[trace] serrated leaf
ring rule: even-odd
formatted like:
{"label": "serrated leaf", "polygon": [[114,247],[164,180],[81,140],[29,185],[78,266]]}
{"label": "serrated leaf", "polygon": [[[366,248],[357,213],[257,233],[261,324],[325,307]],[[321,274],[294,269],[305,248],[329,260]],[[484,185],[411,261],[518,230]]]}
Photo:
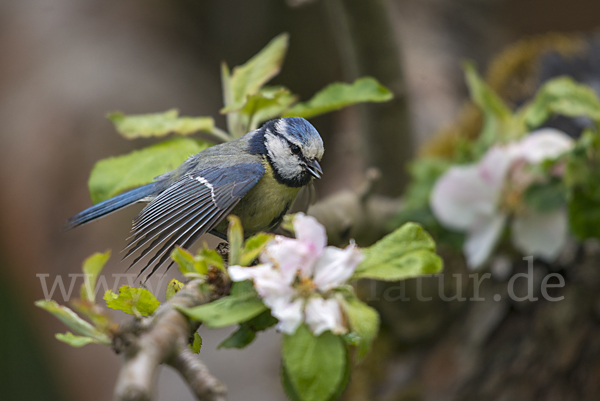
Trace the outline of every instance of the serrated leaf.
{"label": "serrated leaf", "polygon": [[244,348],[251,343],[256,337],[256,332],[263,331],[277,324],[277,319],[272,316],[268,309],[257,316],[244,323],[240,324],[238,330],[233,333],[218,346],[218,348],[237,348],[239,349]]}
{"label": "serrated leaf", "polygon": [[596,93],[592,89],[585,85],[578,83],[570,77],[559,77],[546,82],[541,88],[532,102],[524,108],[524,119],[527,125],[532,128],[540,126],[554,114],[563,115],[569,117],[574,117],[583,116],[588,117],[597,122],[600,122],[600,101]]}
{"label": "serrated leaf", "polygon": [[104,299],[108,308],[119,310],[131,315],[138,316],[150,316],[161,304],[151,292],[144,288],[136,288],[125,285],[120,287],[118,295],[111,290],[105,292]]}
{"label": "serrated leaf", "polygon": [[177,263],[182,274],[191,273],[195,273],[206,274],[208,271],[198,272],[197,269],[195,257],[190,252],[178,246],[173,249],[171,255],[171,259]]}
{"label": "serrated leaf", "polygon": [[296,102],[298,98],[295,94],[294,96],[287,88],[280,87],[276,88],[264,88],[257,94],[249,98],[241,113],[248,117],[248,126],[247,130],[251,131],[257,128],[263,122],[280,116],[290,108],[292,104]]}
{"label": "serrated leaf", "polygon": [[326,401],[336,392],[343,383],[344,373],[346,369],[346,350],[342,339],[328,331],[317,337],[313,335],[303,323],[293,335],[283,335],[282,354],[283,364],[294,392],[302,401]]}
{"label": "serrated leaf", "polygon": [[357,358],[358,362],[364,357],[370,348],[373,340],[376,338],[379,330],[379,315],[377,311],[361,301],[354,296],[345,298],[342,304],[343,309],[351,330],[359,336]]}
{"label": "serrated leaf", "polygon": [[217,300],[207,304],[191,308],[177,308],[190,318],[203,322],[207,327],[216,328],[225,327],[230,325],[244,322],[249,320],[258,315],[267,309],[258,296],[254,293],[248,293],[238,296],[228,296]]}
{"label": "serrated leaf", "polygon": [[259,233],[249,238],[245,241],[244,248],[242,253],[241,262],[241,266],[249,266],[253,261],[257,259],[259,255],[265,247],[274,237],[274,235],[263,233]]}
{"label": "serrated leaf", "polygon": [[282,362],[280,372],[280,377],[283,389],[287,397],[291,401],[303,401],[298,395],[291,381],[288,373],[283,363]]}
{"label": "serrated leaf", "polygon": [[418,224],[407,223],[402,226],[370,247],[363,250],[365,258],[357,268],[351,279],[367,278],[388,281],[396,281],[428,274],[434,274],[440,272],[443,266],[441,258],[435,254],[435,242]]}
{"label": "serrated leaf", "polygon": [[84,261],[82,269],[84,274],[84,283],[81,288],[80,293],[82,299],[93,303],[95,300],[97,279],[107,261],[111,255],[110,249],[104,253],[96,253],[89,257]]}
{"label": "serrated leaf", "polygon": [[81,347],[88,344],[93,343],[99,344],[99,341],[93,338],[84,336],[77,336],[70,332],[60,333],[55,334],[55,338],[58,340],[68,344],[74,347]]}
{"label": "serrated leaf", "polygon": [[257,128],[260,123],[279,116],[283,114],[297,100],[297,96],[293,95],[286,87],[263,87],[255,94],[248,96],[245,102],[231,105],[221,109],[220,113],[230,113],[235,112],[240,114],[239,118],[241,119],[246,131],[251,131]]}
{"label": "serrated leaf", "polygon": [[256,332],[251,329],[246,325],[241,325],[238,329],[222,342],[219,344],[218,348],[225,348],[230,349],[235,348],[240,349],[244,348],[248,345],[253,342],[256,337]]}
{"label": "serrated leaf", "polygon": [[176,138],[124,155],[104,159],[96,163],[91,173],[88,183],[91,197],[94,203],[108,199],[124,191],[153,182],[154,178],[174,169],[184,162],[187,158],[207,148],[208,143],[185,138]]}
{"label": "serrated leaf", "polygon": [[194,334],[194,338],[191,348],[194,353],[198,354],[200,353],[203,341],[201,336],[196,332]]}
{"label": "serrated leaf", "polygon": [[76,312],[90,320],[97,329],[102,332],[110,332],[111,328],[113,328],[115,324],[108,315],[106,310],[98,305],[86,299],[73,299],[69,302]]}
{"label": "serrated leaf", "polygon": [[35,302],[35,305],[51,313],[76,333],[82,336],[90,337],[96,340],[100,343],[109,345],[111,341],[109,337],[95,328],[89,323],[85,321],[69,308],[59,305],[54,301],[39,300]]}
{"label": "serrated leaf", "polygon": [[227,235],[229,244],[229,251],[228,260],[230,266],[239,265],[241,261],[242,255],[242,249],[244,236],[243,233],[243,228],[240,220],[237,216],[229,215],[228,218],[229,222],[228,231]]}
{"label": "serrated leaf", "polygon": [[297,104],[284,114],[284,117],[299,117],[310,118],[319,115],[337,110],[354,104],[366,102],[384,102],[392,99],[393,95],[388,89],[383,86],[375,79],[371,77],[362,77],[351,84],[343,83],[334,83],[327,86],[312,97],[309,101]]}
{"label": "serrated leaf", "polygon": [[219,253],[215,249],[201,248],[195,257],[195,260],[197,264],[197,270],[200,272],[204,271],[208,271],[211,267],[215,267],[222,271],[226,270],[225,269],[223,259]]}
{"label": "serrated leaf", "polygon": [[233,68],[228,85],[231,91],[232,102],[225,105],[233,108],[242,107],[245,103],[248,96],[256,94],[262,86],[272,78],[279,73],[288,47],[289,36],[286,32],[277,36],[258,53],[244,64]]}
{"label": "serrated leaf", "polygon": [[181,282],[175,279],[171,279],[168,284],[167,286],[166,293],[166,298],[167,302],[169,300],[183,288],[184,284]]}
{"label": "serrated leaf", "polygon": [[114,124],[118,132],[127,139],[155,137],[161,137],[173,133],[184,135],[189,135],[199,131],[210,132],[214,129],[214,120],[210,117],[178,117],[179,113],[177,109],[172,109],[165,112],[139,115],[126,115],[120,112],[112,112],[107,116]]}

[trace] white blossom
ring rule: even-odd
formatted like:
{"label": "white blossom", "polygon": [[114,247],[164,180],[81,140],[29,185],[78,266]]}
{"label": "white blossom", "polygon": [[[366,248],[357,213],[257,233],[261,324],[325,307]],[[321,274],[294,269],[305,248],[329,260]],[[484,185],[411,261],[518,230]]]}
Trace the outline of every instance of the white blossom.
{"label": "white blossom", "polygon": [[562,208],[544,213],[527,208],[522,199],[524,192],[537,178],[527,167],[551,159],[555,159],[573,147],[573,140],[561,131],[547,128],[536,131],[517,142],[491,147],[477,164],[453,166],[436,182],[430,198],[430,205],[438,221],[447,228],[458,231],[465,231],[467,235],[463,250],[470,268],[478,268],[487,260],[504,231],[507,221],[511,220],[511,238],[515,247],[528,255],[535,255],[550,260],[556,257],[565,243],[568,233],[566,210]]}
{"label": "white blossom", "polygon": [[333,291],[347,282],[364,256],[353,243],[344,249],[327,246],[327,237],[324,227],[312,217],[299,213],[294,218],[293,223],[296,239],[278,236],[266,246],[259,258],[260,264],[253,267],[230,266],[228,270],[232,281],[252,280],[256,291],[270,309],[273,316],[279,320],[277,327],[280,331],[290,334],[294,333],[303,320],[316,336],[328,330],[335,334],[344,334],[347,330],[340,303]]}

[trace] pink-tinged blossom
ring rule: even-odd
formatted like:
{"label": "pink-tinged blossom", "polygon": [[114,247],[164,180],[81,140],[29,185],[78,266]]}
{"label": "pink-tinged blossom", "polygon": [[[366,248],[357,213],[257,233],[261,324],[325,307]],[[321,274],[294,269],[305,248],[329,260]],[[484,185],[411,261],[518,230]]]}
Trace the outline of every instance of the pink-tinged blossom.
{"label": "pink-tinged blossom", "polygon": [[253,267],[230,266],[228,270],[232,281],[252,280],[256,291],[270,309],[273,316],[280,320],[277,327],[280,331],[290,334],[294,333],[303,320],[316,336],[328,330],[335,334],[344,334],[347,330],[341,307],[334,290],[347,282],[364,256],[353,243],[344,249],[328,246],[325,229],[315,218],[299,213],[294,218],[293,223],[296,239],[277,236],[266,247],[259,258],[260,264]]}
{"label": "pink-tinged blossom", "polygon": [[[550,260],[556,257],[565,243],[568,233],[566,212],[563,208],[543,213],[526,208],[522,198],[523,192],[538,178],[526,167],[556,158],[573,148],[573,140],[561,131],[547,128],[536,131],[517,142],[491,147],[477,164],[453,166],[436,182],[430,198],[430,205],[438,221],[448,229],[466,232],[467,237],[463,248],[469,267],[478,268],[488,259],[503,232],[507,222],[511,219],[511,236],[514,246],[527,255],[535,255]],[[552,173],[560,173],[561,169],[557,168]]]}

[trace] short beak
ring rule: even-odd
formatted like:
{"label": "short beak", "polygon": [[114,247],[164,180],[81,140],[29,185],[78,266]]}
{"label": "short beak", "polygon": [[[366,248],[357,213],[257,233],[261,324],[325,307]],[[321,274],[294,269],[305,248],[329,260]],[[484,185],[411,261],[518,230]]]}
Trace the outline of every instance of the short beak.
{"label": "short beak", "polygon": [[311,175],[318,179],[320,179],[323,172],[320,165],[316,159],[314,159],[307,163],[307,168]]}

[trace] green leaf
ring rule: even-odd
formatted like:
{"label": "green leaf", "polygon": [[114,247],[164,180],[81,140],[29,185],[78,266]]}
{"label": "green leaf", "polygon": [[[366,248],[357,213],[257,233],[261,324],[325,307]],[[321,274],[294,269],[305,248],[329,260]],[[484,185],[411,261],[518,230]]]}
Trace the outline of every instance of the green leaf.
{"label": "green leaf", "polygon": [[256,94],[262,86],[272,78],[279,73],[288,47],[289,34],[283,33],[274,38],[269,44],[244,64],[233,69],[228,85],[230,88],[232,101],[225,105],[234,108],[240,108],[246,103],[247,97]]}
{"label": "green leaf", "polygon": [[246,325],[242,324],[238,329],[222,342],[219,344],[218,348],[225,348],[229,349],[234,348],[240,349],[244,348],[248,345],[253,342],[256,337],[256,332]]}
{"label": "green leaf", "polygon": [[178,110],[172,109],[162,113],[158,113],[138,115],[129,115],[127,116],[120,112],[112,112],[107,116],[114,124],[118,132],[127,139],[155,137],[161,137],[173,133],[184,135],[189,135],[199,131],[210,132],[214,129],[214,120],[210,117],[178,117]]}
{"label": "green leaf", "polygon": [[327,401],[339,388],[343,384],[346,367],[346,350],[341,337],[333,335],[329,330],[316,338],[306,326],[302,324],[293,335],[283,335],[282,356],[284,367],[292,387],[300,400],[307,401]]}
{"label": "green leaf", "polygon": [[568,156],[563,180],[569,189],[569,197],[568,208],[570,227],[573,234],[581,240],[588,238],[600,238],[600,134],[590,130],[586,130],[578,141],[575,148]]}
{"label": "green leaf", "polygon": [[290,401],[303,401],[298,395],[291,381],[288,373],[285,367],[282,362],[280,372],[280,377],[283,389],[287,397]]}
{"label": "green leaf", "polygon": [[198,354],[200,353],[203,341],[201,336],[196,332],[194,334],[193,344],[192,342],[191,348],[194,353]]}
{"label": "green leaf", "polygon": [[234,296],[238,296],[250,294],[256,294],[256,291],[255,291],[253,282],[250,280],[243,280],[245,281],[235,282],[233,283],[231,288],[230,295]]}
{"label": "green leaf", "polygon": [[54,301],[39,300],[35,302],[35,305],[51,313],[76,333],[81,336],[90,337],[98,341],[98,343],[109,345],[111,341],[109,337],[95,328],[89,323],[80,318],[77,314],[70,309],[59,305]]}
{"label": "green leaf", "polygon": [[532,102],[524,108],[524,119],[527,125],[532,128],[540,126],[554,114],[564,115],[570,117],[586,116],[597,122],[600,122],[600,102],[596,94],[592,89],[585,85],[578,83],[570,77],[559,77],[546,82],[541,88]]}
{"label": "green leaf", "polygon": [[[342,380],[336,391],[329,397],[327,401],[336,401],[340,399],[344,393],[347,388],[350,381],[352,371],[350,362],[348,356],[348,352],[346,352],[346,359],[344,375]],[[303,401],[298,395],[295,390],[290,379],[288,374],[285,368],[282,363],[281,368],[281,378],[284,391],[287,397],[292,401]]]}
{"label": "green leaf", "polygon": [[359,361],[364,357],[369,350],[373,341],[376,337],[379,330],[380,321],[378,312],[366,304],[362,302],[354,296],[345,299],[342,305],[351,330],[359,336],[359,341],[357,359]]}
{"label": "green leaf", "polygon": [[264,87],[257,94],[250,96],[241,111],[243,115],[247,116],[248,122],[248,131],[254,130],[263,122],[280,116],[289,109],[291,105],[297,101],[297,96],[292,94],[287,88],[281,87]]}
{"label": "green leaf", "polygon": [[169,300],[183,288],[184,284],[181,282],[175,279],[171,279],[168,284],[167,286],[166,293],[166,298],[167,302]]}
{"label": "green leaf", "polygon": [[75,335],[70,332],[60,333],[55,334],[55,338],[60,341],[64,342],[74,347],[81,347],[88,344],[93,343],[99,344],[100,342],[94,338],[83,336],[79,336]]}
{"label": "green leaf", "polygon": [[600,195],[578,188],[573,191],[568,206],[569,221],[571,230],[575,236],[582,240],[589,238],[600,238]]}
{"label": "green leaf", "polygon": [[81,288],[81,298],[93,303],[95,300],[96,292],[95,294],[97,278],[111,255],[110,249],[104,253],[96,253],[89,257],[85,260],[82,268],[84,275],[84,283]]}
{"label": "green leaf", "polygon": [[226,271],[225,270],[223,259],[219,253],[216,250],[205,248],[200,249],[195,257],[196,263],[198,263],[197,269],[199,272],[204,271],[208,271],[211,267],[215,267],[222,271]]}
{"label": "green leaf", "polygon": [[181,273],[185,275],[189,273],[196,273],[204,275],[207,274],[207,269],[205,264],[201,264],[191,253],[181,247],[177,246],[173,250],[171,254],[171,259],[179,265],[179,269]]}
{"label": "green leaf", "polygon": [[229,252],[228,259],[230,266],[238,265],[241,263],[242,253],[243,239],[244,241],[243,228],[240,220],[237,216],[229,215],[228,218],[229,222],[228,231]]}
{"label": "green leaf", "polygon": [[185,138],[176,138],[124,155],[105,159],[97,162],[92,171],[88,184],[92,200],[96,203],[112,197],[124,191],[150,183],[158,176],[174,169],[184,162],[187,158],[207,148],[208,143]]}
{"label": "green leaf", "polygon": [[238,330],[233,333],[218,346],[218,348],[237,348],[239,349],[244,348],[252,342],[256,337],[256,332],[263,331],[277,324],[277,319],[272,316],[269,310],[266,310],[248,321],[240,324]]}
{"label": "green leaf", "polygon": [[563,182],[557,178],[547,183],[539,183],[533,184],[525,191],[524,196],[525,203],[533,210],[544,213],[558,209],[566,204],[567,189]]}
{"label": "green leaf", "polygon": [[70,304],[77,313],[85,317],[100,331],[106,333],[110,332],[116,324],[112,322],[112,318],[108,315],[107,310],[92,302],[86,299],[71,299]]}
{"label": "green leaf", "polygon": [[480,142],[485,150],[492,144],[502,139],[510,138],[524,133],[522,129],[516,130],[518,132],[512,132],[511,122],[513,113],[500,97],[496,94],[478,74],[475,66],[471,61],[464,64],[465,75],[471,98],[476,105],[481,109],[484,115],[484,123],[482,131],[480,135]]}
{"label": "green leaf", "polygon": [[279,86],[277,87],[264,87],[260,89],[258,93],[248,96],[244,104],[234,104],[223,108],[220,112],[226,113],[239,112],[245,131],[251,131],[257,128],[260,123],[279,116],[289,109],[292,104],[297,101],[297,96],[293,95],[287,88]]}
{"label": "green leaf", "polygon": [[364,77],[356,80],[353,84],[339,83],[335,83],[331,84],[314,95],[309,101],[302,103],[298,103],[285,113],[284,117],[290,117],[294,116],[308,118],[337,110],[354,104],[366,102],[384,102],[392,99],[393,95],[390,91],[379,83],[376,79],[369,77]]}
{"label": "green leaf", "polygon": [[428,274],[434,274],[440,272],[443,266],[441,258],[435,254],[435,242],[419,225],[412,223],[407,223],[368,248],[364,249],[365,258],[357,268],[352,279],[368,278],[389,281],[396,281]]}
{"label": "green leaf", "polygon": [[257,259],[259,255],[265,247],[274,237],[272,234],[260,233],[253,236],[246,240],[242,254],[241,261],[241,266],[249,266],[253,261]]}
{"label": "green leaf", "polygon": [[149,316],[160,306],[160,302],[156,298],[151,292],[144,288],[136,288],[125,285],[120,287],[118,295],[111,290],[106,291],[104,298],[108,308],[119,310],[131,315],[140,316]]}
{"label": "green leaf", "polygon": [[228,296],[217,300],[207,304],[191,308],[179,308],[184,314],[193,319],[203,322],[207,327],[214,328],[219,328],[247,321],[261,313],[267,309],[258,296],[254,293],[245,293],[247,294],[236,296]]}

